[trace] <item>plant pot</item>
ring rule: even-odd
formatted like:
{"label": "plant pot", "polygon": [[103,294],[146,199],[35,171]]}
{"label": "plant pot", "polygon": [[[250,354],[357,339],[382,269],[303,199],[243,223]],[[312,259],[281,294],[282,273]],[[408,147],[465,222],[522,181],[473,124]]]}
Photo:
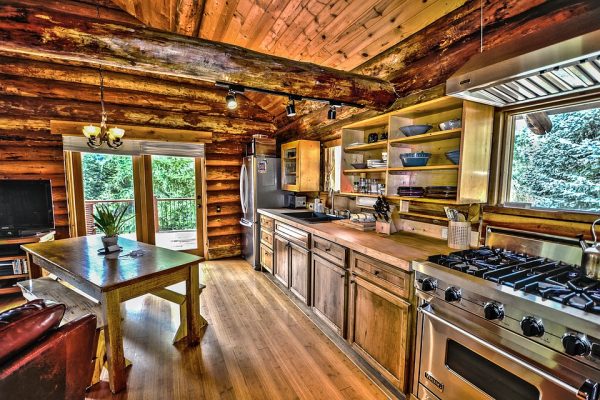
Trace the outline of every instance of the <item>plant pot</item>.
{"label": "plant pot", "polygon": [[118,235],[113,235],[115,236],[102,236],[101,239],[105,249],[108,249],[110,245],[111,246],[117,245],[118,239]]}

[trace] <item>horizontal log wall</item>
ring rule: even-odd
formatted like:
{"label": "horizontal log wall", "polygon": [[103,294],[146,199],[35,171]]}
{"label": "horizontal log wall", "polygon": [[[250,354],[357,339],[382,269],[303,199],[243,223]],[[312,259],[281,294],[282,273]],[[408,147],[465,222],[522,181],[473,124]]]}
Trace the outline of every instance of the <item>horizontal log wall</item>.
{"label": "horizontal log wall", "polygon": [[[205,131],[213,132],[214,142],[206,145],[208,257],[215,258],[238,256],[241,252],[239,190],[239,169],[245,142],[255,133],[272,134],[275,130],[271,115],[239,95],[240,107],[233,111],[226,109],[224,101],[226,91],[208,83],[177,82],[116,72],[105,71],[105,99],[110,124],[131,125]],[[50,120],[99,122],[100,111],[99,98],[99,77],[97,69],[80,66],[71,66],[3,56],[0,60],[0,179],[52,179],[57,238],[69,237],[65,172],[61,137],[50,133]],[[58,8],[65,13],[78,13],[96,18],[96,7],[82,3],[79,7],[73,2],[47,1],[45,6]],[[131,18],[118,9],[100,7],[100,16],[116,20]]]}

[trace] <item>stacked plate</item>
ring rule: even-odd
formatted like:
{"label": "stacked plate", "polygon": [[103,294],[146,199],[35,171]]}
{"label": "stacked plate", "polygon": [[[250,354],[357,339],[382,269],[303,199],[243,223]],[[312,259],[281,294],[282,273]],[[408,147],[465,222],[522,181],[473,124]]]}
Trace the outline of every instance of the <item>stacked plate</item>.
{"label": "stacked plate", "polygon": [[425,188],[421,187],[405,186],[400,186],[397,188],[397,192],[398,196],[405,197],[423,197],[425,194]]}
{"label": "stacked plate", "polygon": [[387,166],[387,162],[386,162],[381,159],[369,159],[371,160],[367,160],[367,168],[386,168]]}
{"label": "stacked plate", "polygon": [[445,153],[446,157],[454,164],[456,165],[459,164],[460,156],[460,150],[453,150],[455,151],[450,151]]}
{"label": "stacked plate", "polygon": [[425,195],[426,197],[442,199],[452,199],[457,197],[457,186],[430,186],[425,188]]}

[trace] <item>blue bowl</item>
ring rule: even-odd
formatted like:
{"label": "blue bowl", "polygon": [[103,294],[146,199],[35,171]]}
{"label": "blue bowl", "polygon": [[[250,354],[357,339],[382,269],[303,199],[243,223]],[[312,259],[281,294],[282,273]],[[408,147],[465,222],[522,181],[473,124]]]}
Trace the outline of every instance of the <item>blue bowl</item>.
{"label": "blue bowl", "polygon": [[455,151],[446,152],[445,154],[448,159],[454,164],[456,165],[459,164],[460,158],[460,150],[453,150]]}
{"label": "blue bowl", "polygon": [[416,153],[405,153],[400,155],[401,161],[404,167],[418,167],[427,165],[428,162],[431,156],[431,153],[421,152]]}
{"label": "blue bowl", "polygon": [[401,132],[405,135],[408,136],[414,136],[424,134],[429,131],[432,127],[431,125],[410,125],[406,126],[400,127]]}

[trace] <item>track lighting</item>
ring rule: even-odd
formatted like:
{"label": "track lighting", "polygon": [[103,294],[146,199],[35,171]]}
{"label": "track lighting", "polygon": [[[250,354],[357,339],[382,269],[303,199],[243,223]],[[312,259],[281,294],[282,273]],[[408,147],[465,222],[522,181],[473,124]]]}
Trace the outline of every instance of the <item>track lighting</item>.
{"label": "track lighting", "polygon": [[334,105],[330,105],[330,108],[328,112],[328,118],[329,120],[333,120],[336,119],[336,110]]}
{"label": "track lighting", "polygon": [[235,94],[235,91],[234,91],[230,89],[226,97],[226,104],[228,109],[232,110],[236,109],[238,105]]}
{"label": "track lighting", "polygon": [[290,102],[286,107],[287,116],[290,117],[292,117],[296,115],[295,104],[295,100],[290,95]]}

